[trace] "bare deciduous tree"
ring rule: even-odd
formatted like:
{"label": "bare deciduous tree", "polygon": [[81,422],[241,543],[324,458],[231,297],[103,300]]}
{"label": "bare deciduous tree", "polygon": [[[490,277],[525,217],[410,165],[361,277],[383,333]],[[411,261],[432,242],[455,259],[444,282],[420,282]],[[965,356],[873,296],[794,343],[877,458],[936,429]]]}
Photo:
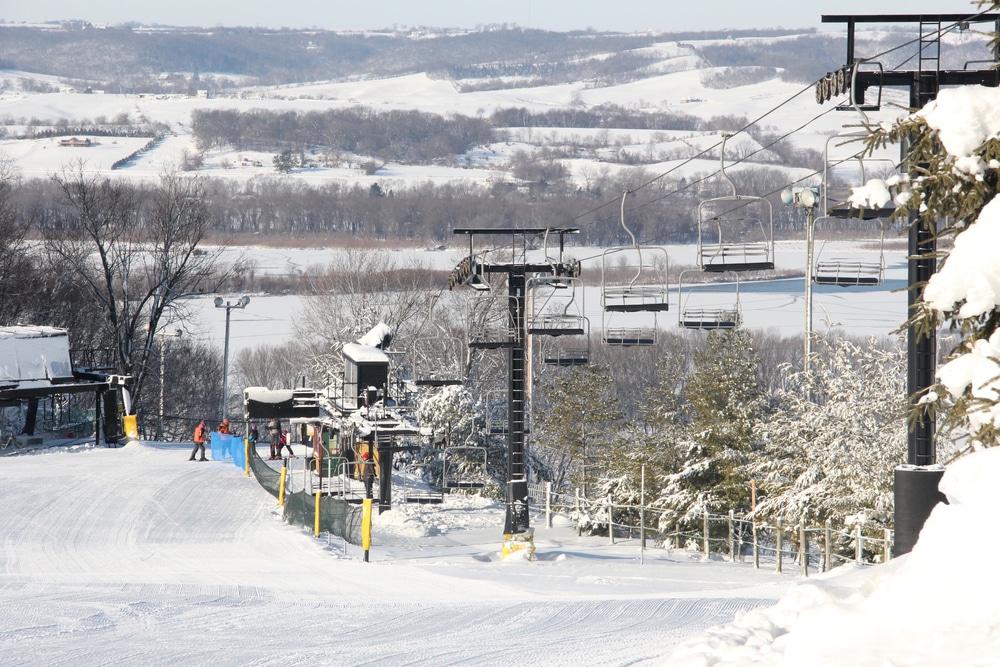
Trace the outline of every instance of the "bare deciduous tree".
{"label": "bare deciduous tree", "polygon": [[131,389],[138,402],[151,367],[155,338],[167,309],[182,306],[178,299],[191,292],[213,290],[226,274],[215,270],[216,253],[207,253],[199,249],[210,227],[205,191],[199,180],[168,173],[162,176],[160,184],[147,192],[123,180],[116,180],[87,172],[80,162],[54,177],[66,223],[45,225],[43,232],[48,261],[70,271],[82,285],[85,302],[78,307],[91,309],[102,319],[100,342],[113,348],[115,371],[132,377]]}

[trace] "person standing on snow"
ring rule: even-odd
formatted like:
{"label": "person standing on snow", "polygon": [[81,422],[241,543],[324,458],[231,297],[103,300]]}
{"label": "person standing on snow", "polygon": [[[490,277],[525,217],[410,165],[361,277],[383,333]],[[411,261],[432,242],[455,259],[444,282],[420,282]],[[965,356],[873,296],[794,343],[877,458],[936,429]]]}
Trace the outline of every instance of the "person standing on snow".
{"label": "person standing on snow", "polygon": [[280,458],[281,446],[280,440],[281,438],[281,429],[280,420],[276,418],[272,418],[268,423],[267,428],[270,438],[270,454],[269,459],[273,460]]}
{"label": "person standing on snow", "polygon": [[365,487],[366,498],[371,498],[373,497],[372,493],[375,476],[375,465],[369,453],[367,452],[362,454],[362,477]]}
{"label": "person standing on snow", "polygon": [[291,458],[296,458],[294,451],[291,445],[288,441],[288,431],[284,430],[281,435],[279,444],[278,453],[278,458],[281,458],[281,454],[284,448],[287,447]]}
{"label": "person standing on snow", "polygon": [[218,428],[217,427],[217,432],[221,434],[233,434],[230,427],[228,418],[223,418],[223,419]]}
{"label": "person standing on snow", "polygon": [[205,455],[205,448],[206,428],[204,420],[201,420],[194,430],[193,438],[194,442],[194,448],[189,459],[192,461],[196,460],[196,455],[200,452],[200,461],[204,461],[208,460]]}

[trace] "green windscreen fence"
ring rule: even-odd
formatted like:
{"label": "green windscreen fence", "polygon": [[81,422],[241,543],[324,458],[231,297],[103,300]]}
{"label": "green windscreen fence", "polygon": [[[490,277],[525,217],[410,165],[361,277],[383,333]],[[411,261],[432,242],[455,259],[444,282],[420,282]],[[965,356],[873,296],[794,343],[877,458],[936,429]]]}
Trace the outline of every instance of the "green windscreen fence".
{"label": "green windscreen fence", "polygon": [[[328,495],[319,495],[320,513],[319,523],[320,530],[342,537],[350,543],[357,545],[361,545],[362,508],[337,497]],[[289,524],[311,527],[315,526],[315,518],[317,497],[302,490],[289,493],[286,486],[284,500],[283,517]],[[280,490],[280,471],[270,467],[259,455],[255,447],[249,447],[249,465],[259,484],[272,495],[277,498]]]}

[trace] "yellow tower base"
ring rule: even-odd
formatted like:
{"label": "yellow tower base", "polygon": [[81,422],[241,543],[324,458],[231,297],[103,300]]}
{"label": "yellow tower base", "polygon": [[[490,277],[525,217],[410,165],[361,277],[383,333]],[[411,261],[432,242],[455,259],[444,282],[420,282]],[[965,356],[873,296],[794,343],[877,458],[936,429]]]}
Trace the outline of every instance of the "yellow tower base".
{"label": "yellow tower base", "polygon": [[505,534],[502,549],[502,560],[515,559],[520,559],[530,561],[534,560],[534,556],[536,548],[533,539],[533,529],[530,529],[524,533],[512,534]]}

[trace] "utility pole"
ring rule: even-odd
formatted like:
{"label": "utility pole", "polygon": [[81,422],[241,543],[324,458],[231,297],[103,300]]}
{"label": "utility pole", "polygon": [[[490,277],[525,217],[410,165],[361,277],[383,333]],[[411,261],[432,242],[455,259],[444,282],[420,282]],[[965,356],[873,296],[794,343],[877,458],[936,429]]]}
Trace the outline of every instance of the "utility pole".
{"label": "utility pole", "polygon": [[[941,69],[940,46],[942,25],[965,27],[973,23],[994,23],[994,32],[1000,32],[1000,14],[822,15],[823,23],[846,23],[848,32],[846,64],[837,71],[829,74],[817,84],[817,101],[822,103],[835,95],[850,93],[853,103],[843,109],[876,110],[878,106],[865,105],[865,93],[869,87],[908,87],[910,109],[918,110],[935,98],[942,86],[978,85],[996,87],[1000,84],[1000,72],[996,69]],[[893,553],[899,555],[911,551],[928,516],[935,505],[946,500],[937,487],[944,470],[937,462],[935,446],[935,414],[926,410],[918,410],[916,421],[908,431],[907,462],[897,468],[894,475],[895,524]],[[883,70],[880,65],[876,68],[861,68],[865,61],[854,58],[855,30],[858,23],[919,24],[917,70]],[[910,220],[908,243],[908,313],[913,314],[922,300],[922,288],[935,272],[936,228],[920,223],[914,213]],[[907,332],[907,390],[911,408],[916,409],[926,392],[934,385],[937,349],[935,332],[923,336],[912,325]],[[1000,63],[1000,56],[994,51],[994,64]],[[908,165],[912,173],[919,165]]]}

